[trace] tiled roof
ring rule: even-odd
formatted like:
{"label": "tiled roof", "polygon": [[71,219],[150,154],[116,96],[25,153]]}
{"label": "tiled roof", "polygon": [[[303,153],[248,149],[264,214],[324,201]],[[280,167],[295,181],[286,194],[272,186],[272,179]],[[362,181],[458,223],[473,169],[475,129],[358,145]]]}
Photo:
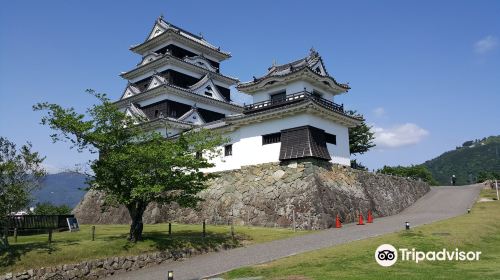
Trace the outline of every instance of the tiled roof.
{"label": "tiled roof", "polygon": [[127,86],[123,92],[121,98],[119,99],[123,99],[140,93],[141,92],[137,87],[133,85],[129,82],[127,85]]}
{"label": "tiled roof", "polygon": [[172,24],[172,23],[168,22],[161,16],[160,16],[157,21],[162,27],[166,29],[166,30],[171,29],[177,32],[181,35],[208,47],[223,53],[225,53],[220,50],[220,47],[216,47],[209,43],[200,35],[196,35],[186,30]]}
{"label": "tiled roof", "polygon": [[202,68],[204,68],[212,72],[218,73],[218,68],[215,67],[211,65],[209,61],[206,59],[204,55],[199,55],[192,57],[187,56],[182,60],[184,61]]}
{"label": "tiled roof", "polygon": [[[188,111],[177,119],[179,121],[183,121],[188,122],[199,125],[205,124],[206,122],[203,118],[201,114],[199,113],[197,108],[195,104],[189,111]],[[194,115],[197,120],[199,121],[196,123],[192,121],[185,121],[193,117]]]}
{"label": "tiled roof", "polygon": [[[254,110],[246,111],[241,114],[228,116],[224,119],[230,123],[246,120],[245,119],[256,117],[259,118],[266,115],[278,114],[282,111],[287,111],[288,109],[299,108],[303,108],[309,104],[313,104],[319,106],[314,110],[319,112],[320,107],[323,112],[327,112],[329,114],[337,116],[336,118],[352,125],[353,126],[358,125],[365,119],[359,115],[351,115],[342,111],[337,110],[332,108],[331,104],[326,104],[318,99],[306,97],[307,98],[300,98],[292,101],[283,103],[279,106],[270,106],[266,109],[262,110]],[[253,105],[247,105],[251,107]]]}
{"label": "tiled roof", "polygon": [[132,117],[136,118],[140,120],[149,120],[149,119],[145,113],[133,103],[130,103],[127,108],[126,110],[132,115]]}
{"label": "tiled roof", "polygon": [[123,72],[119,75],[123,77],[128,74],[138,70],[138,69],[143,68],[148,66],[148,64],[160,59],[168,58],[169,59],[173,59],[180,62],[185,63],[204,70],[214,74],[215,75],[231,80],[235,82],[240,82],[237,78],[225,75],[207,68],[196,64],[187,59],[181,59],[174,56],[168,53],[166,53],[162,55],[159,55],[159,58],[151,60],[152,61],[147,61],[144,63],[141,62],[137,67],[128,71],[124,72]]}
{"label": "tiled roof", "polygon": [[122,103],[122,104],[131,98],[137,97],[152,91],[161,86],[165,88],[170,88],[178,90],[186,94],[190,94],[194,95],[199,98],[216,102],[220,104],[224,104],[241,109],[243,109],[243,107],[239,104],[232,101],[225,101],[221,100],[211,97],[199,94],[196,93],[188,89],[174,85],[175,84],[165,83],[166,84],[159,85],[155,87],[142,92],[139,94],[133,96],[127,97],[115,102],[116,103]]}
{"label": "tiled roof", "polygon": [[[319,62],[320,62],[321,58],[317,52],[313,50],[312,50],[308,56],[304,58],[288,63],[281,65],[274,65],[269,68],[267,73],[266,76],[269,75],[283,75],[287,74],[291,72],[295,69],[298,69],[304,67],[311,67],[311,68]],[[322,75],[325,76],[327,75]]]}
{"label": "tiled roof", "polygon": [[[132,50],[163,34],[164,33],[172,32],[180,35],[185,38],[211,49],[227,57],[231,57],[230,53],[222,51],[220,47],[216,47],[208,42],[200,35],[196,35],[171,23],[166,21],[161,15],[156,21],[154,26],[152,30],[144,42],[140,44],[131,47]],[[155,36],[151,36],[155,31],[155,27],[158,25],[162,30],[161,34]]]}
{"label": "tiled roof", "polygon": [[[300,71],[306,69],[308,69],[319,76],[329,78],[338,86],[345,89],[351,89],[347,84],[338,83],[332,76],[331,78],[325,68],[321,57],[317,51],[311,49],[310,54],[303,58],[286,64],[280,65],[274,65],[269,68],[267,73],[263,76],[258,78],[254,77],[253,81],[246,82],[238,84],[236,88],[243,88],[251,86],[257,84],[266,79],[274,77],[283,77]],[[325,72],[320,72],[316,71],[315,67],[319,67]]]}

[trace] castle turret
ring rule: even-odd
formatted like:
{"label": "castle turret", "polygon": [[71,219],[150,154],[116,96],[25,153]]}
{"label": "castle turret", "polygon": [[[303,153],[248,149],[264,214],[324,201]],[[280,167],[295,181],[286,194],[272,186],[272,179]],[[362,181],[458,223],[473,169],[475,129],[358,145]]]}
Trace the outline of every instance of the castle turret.
{"label": "castle turret", "polygon": [[[120,100],[115,103],[123,109],[130,108],[129,104],[133,103],[135,114],[139,109],[146,118],[148,126],[161,132],[166,136],[171,136],[195,125],[198,126],[204,123],[219,120],[228,115],[241,113],[244,108],[232,102],[229,88],[238,83],[238,79],[224,75],[220,72],[220,62],[231,57],[229,53],[223,51],[209,43],[201,35],[195,35],[166,21],[159,16],[144,43],[131,47],[132,51],[142,56],[140,62],[132,69],[121,74],[128,82]],[[191,109],[195,106],[200,117],[196,122],[191,122],[192,119],[183,118]],[[170,129],[164,130],[167,125]]]}

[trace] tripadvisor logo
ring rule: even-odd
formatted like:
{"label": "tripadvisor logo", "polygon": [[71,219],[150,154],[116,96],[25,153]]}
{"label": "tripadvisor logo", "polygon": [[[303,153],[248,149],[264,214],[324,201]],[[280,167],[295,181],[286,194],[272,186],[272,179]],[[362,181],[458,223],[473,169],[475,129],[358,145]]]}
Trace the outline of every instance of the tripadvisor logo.
{"label": "tripadvisor logo", "polygon": [[375,252],[375,259],[379,265],[386,267],[394,265],[396,262],[398,257],[396,248],[389,244],[383,244],[378,247]]}
{"label": "tripadvisor logo", "polygon": [[399,251],[393,246],[389,244],[383,244],[378,247],[375,252],[375,259],[378,264],[382,266],[387,267],[394,265],[397,261],[399,256],[400,261],[411,261],[417,263],[424,261],[478,261],[482,252],[478,251],[461,251],[457,248],[454,250],[443,249],[439,251],[430,251],[426,252],[422,251],[418,251],[414,248],[410,249],[404,248],[399,248]]}

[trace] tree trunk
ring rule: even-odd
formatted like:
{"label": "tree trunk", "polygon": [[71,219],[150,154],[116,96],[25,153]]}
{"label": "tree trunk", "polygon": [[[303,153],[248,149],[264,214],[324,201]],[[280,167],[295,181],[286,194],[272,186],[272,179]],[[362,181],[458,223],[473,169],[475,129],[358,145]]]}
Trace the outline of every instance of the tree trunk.
{"label": "tree trunk", "polygon": [[147,204],[141,201],[137,201],[127,205],[127,208],[132,221],[130,228],[129,238],[128,239],[129,241],[136,242],[142,240],[143,224],[143,219],[142,221],[143,214],[146,208]]}
{"label": "tree trunk", "polygon": [[3,226],[0,230],[1,230],[0,239],[0,248],[4,248],[5,249],[9,247],[8,238],[8,225],[7,227]]}

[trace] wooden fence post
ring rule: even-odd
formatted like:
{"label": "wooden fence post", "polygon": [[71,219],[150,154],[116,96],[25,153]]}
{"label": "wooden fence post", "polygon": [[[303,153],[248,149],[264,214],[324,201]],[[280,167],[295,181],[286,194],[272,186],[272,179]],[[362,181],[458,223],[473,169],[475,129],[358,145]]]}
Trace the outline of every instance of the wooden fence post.
{"label": "wooden fence post", "polygon": [[17,234],[18,236],[17,232],[17,228],[14,228],[14,234],[13,232],[14,236],[14,242],[17,243]]}
{"label": "wooden fence post", "polygon": [[497,201],[499,201],[500,200],[498,188],[498,182],[499,181],[495,180],[496,192],[497,197]]}
{"label": "wooden fence post", "polygon": [[48,236],[48,241],[50,245],[52,242],[52,229],[49,229]]}
{"label": "wooden fence post", "polygon": [[296,229],[296,225],[295,216],[295,211],[293,208],[292,213],[293,226],[293,230],[295,233]]}
{"label": "wooden fence post", "polygon": [[92,241],[95,241],[95,226],[92,226],[92,234],[91,232],[92,237]]}
{"label": "wooden fence post", "polygon": [[172,234],[172,226],[170,222],[168,225],[168,235],[171,236]]}
{"label": "wooden fence post", "polygon": [[204,219],[203,221],[203,232],[202,235],[204,239],[206,236],[206,223]]}

